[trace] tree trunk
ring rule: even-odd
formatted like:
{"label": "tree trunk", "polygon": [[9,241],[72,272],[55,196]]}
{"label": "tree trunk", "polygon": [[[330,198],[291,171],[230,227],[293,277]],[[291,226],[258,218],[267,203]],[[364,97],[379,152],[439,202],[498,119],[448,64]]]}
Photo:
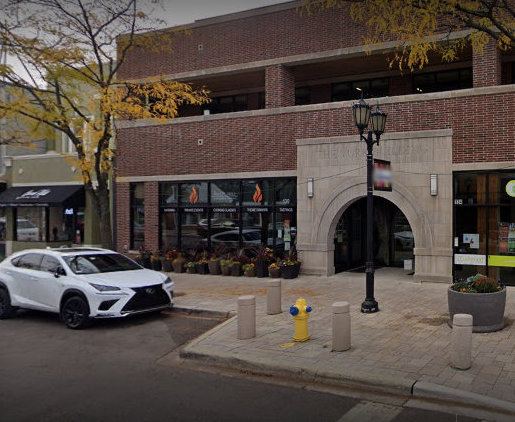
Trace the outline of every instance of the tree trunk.
{"label": "tree trunk", "polygon": [[112,249],[113,245],[112,235],[111,218],[111,214],[109,198],[109,192],[107,188],[98,187],[97,189],[93,190],[93,198],[96,210],[95,209],[98,220],[100,231],[101,246],[105,248]]}

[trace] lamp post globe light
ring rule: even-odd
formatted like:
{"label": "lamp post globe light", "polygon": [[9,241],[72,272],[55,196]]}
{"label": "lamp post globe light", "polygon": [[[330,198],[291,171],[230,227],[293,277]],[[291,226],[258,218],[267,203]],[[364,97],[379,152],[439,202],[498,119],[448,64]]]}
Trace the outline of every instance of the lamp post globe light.
{"label": "lamp post globe light", "polygon": [[[374,297],[374,272],[373,239],[373,187],[372,183],[373,167],[373,147],[374,143],[379,144],[379,140],[385,128],[387,114],[379,109],[378,105],[375,111],[371,111],[371,107],[363,100],[363,93],[360,101],[352,106],[353,116],[354,122],[359,131],[360,139],[366,142],[367,148],[367,249],[366,272],[366,297],[361,306],[361,311],[365,313],[373,313],[379,311],[378,304]],[[371,121],[372,130],[368,130],[367,137],[364,133],[368,126]]]}

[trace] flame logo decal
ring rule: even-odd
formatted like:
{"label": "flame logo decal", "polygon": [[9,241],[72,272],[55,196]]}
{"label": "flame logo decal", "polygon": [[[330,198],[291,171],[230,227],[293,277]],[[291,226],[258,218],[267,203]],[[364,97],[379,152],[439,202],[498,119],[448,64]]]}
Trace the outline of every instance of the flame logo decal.
{"label": "flame logo decal", "polygon": [[260,184],[256,184],[256,190],[253,196],[253,198],[254,202],[259,203],[261,203],[263,199],[263,197],[261,189],[259,185]]}
{"label": "flame logo decal", "polygon": [[198,202],[199,198],[195,187],[193,185],[192,190],[192,192],[189,197],[189,200],[191,204],[196,204]]}

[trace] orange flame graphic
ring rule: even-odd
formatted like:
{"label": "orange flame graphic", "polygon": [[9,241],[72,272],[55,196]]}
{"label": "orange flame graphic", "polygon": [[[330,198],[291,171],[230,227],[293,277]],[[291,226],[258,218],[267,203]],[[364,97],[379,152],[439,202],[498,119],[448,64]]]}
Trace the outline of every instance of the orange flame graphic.
{"label": "orange flame graphic", "polygon": [[192,188],[192,192],[189,197],[190,203],[192,204],[196,204],[198,202],[199,198],[195,187],[193,186]]}
{"label": "orange flame graphic", "polygon": [[262,202],[263,198],[263,196],[259,184],[256,184],[256,190],[253,196],[253,198],[254,202],[258,203]]}

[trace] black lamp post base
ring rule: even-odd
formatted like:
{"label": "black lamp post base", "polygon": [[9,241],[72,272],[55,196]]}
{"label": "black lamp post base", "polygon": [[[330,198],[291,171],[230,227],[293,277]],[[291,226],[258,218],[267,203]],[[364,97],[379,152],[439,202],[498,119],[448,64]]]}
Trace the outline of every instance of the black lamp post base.
{"label": "black lamp post base", "polygon": [[374,299],[367,299],[362,303],[361,308],[361,312],[364,313],[374,313],[379,311],[378,304]]}

